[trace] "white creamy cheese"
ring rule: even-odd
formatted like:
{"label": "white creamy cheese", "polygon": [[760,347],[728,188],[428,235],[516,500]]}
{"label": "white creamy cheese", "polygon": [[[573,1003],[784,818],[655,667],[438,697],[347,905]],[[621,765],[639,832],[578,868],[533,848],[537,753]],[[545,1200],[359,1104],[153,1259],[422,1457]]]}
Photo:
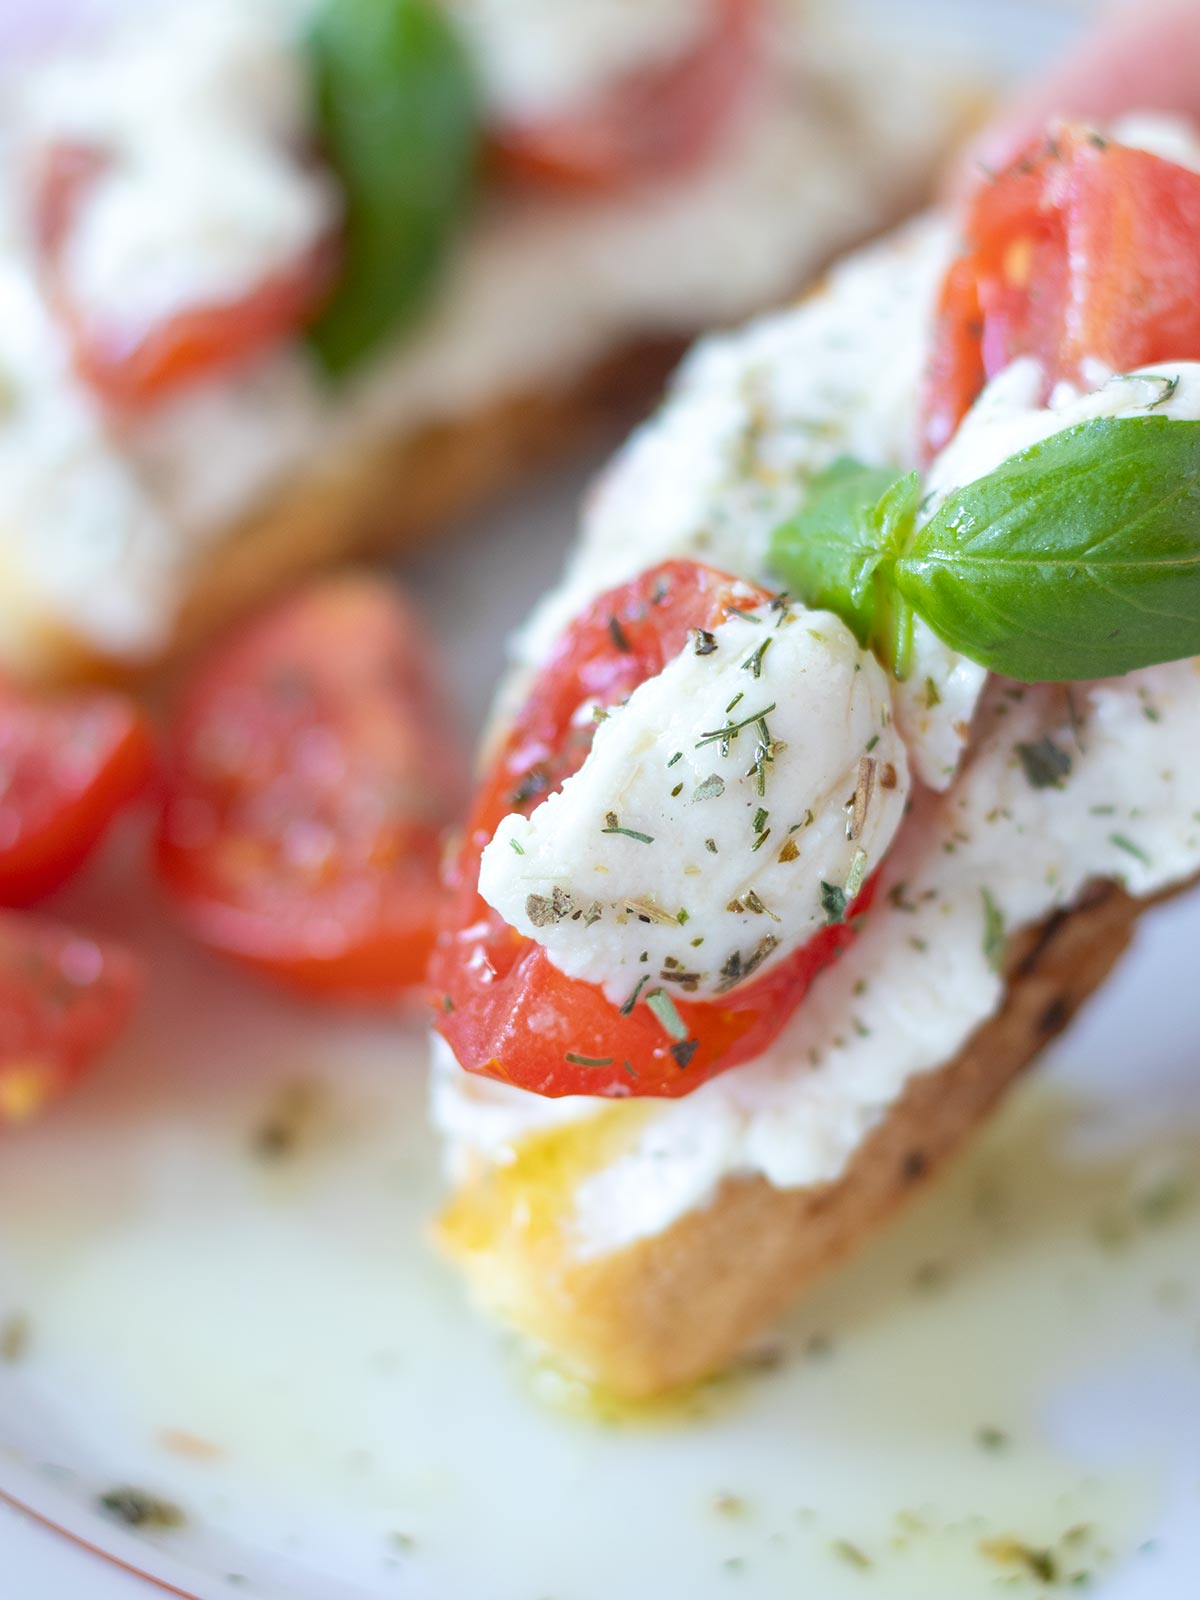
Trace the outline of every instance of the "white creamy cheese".
{"label": "white creamy cheese", "polygon": [[[882,860],[903,815],[908,789],[906,752],[892,725],[887,674],[832,614],[791,607],[730,619],[685,650],[600,723],[584,766],[528,817],[508,816],[483,854],[479,890],[510,924],[541,942],[559,970],[600,985],[618,1006],[650,980],[695,998],[714,998],[784,959],[840,914],[839,892],[850,900]],[[725,741],[713,734],[729,726],[737,729]]]}
{"label": "white creamy cheese", "polygon": [[987,678],[986,670],[947,646],[919,616],[913,622],[911,656],[908,677],[893,685],[893,700],[897,724],[911,752],[915,771],[924,783],[938,791],[949,786],[970,739],[972,717]]}
{"label": "white creamy cheese", "polygon": [[340,208],[335,184],[303,159],[311,138],[309,94],[304,62],[272,6],[236,0],[206,0],[206,4],[166,5],[150,24],[143,16],[119,30],[99,54],[60,63],[41,74],[30,73],[22,138],[32,152],[68,143],[102,150],[105,166],[82,197],[60,268],[72,302],[84,316],[119,334],[197,306],[234,302],[272,276],[294,268],[336,224]]}
{"label": "white creamy cheese", "polygon": [[13,614],[45,612],[47,594],[64,613],[87,618],[87,637],[101,647],[152,646],[160,639],[157,618],[170,615],[174,599],[174,564],[156,508],[115,447],[91,397],[72,379],[68,354],[31,275],[11,252],[0,248],[0,581],[7,596],[22,596]]}
{"label": "white creamy cheese", "polygon": [[1151,111],[1127,114],[1112,124],[1109,130],[1113,141],[1140,149],[1200,173],[1200,148],[1194,127],[1185,118]]}
{"label": "white creamy cheese", "polygon": [[593,103],[615,82],[641,70],[677,61],[692,48],[712,25],[716,9],[713,0],[541,0],[445,0],[479,63],[485,101],[494,117],[521,123],[559,115]]}
{"label": "white creamy cheese", "polygon": [[[711,163],[653,191],[608,201],[495,203],[484,208],[458,252],[440,298],[421,324],[357,382],[330,395],[295,345],[273,351],[116,427],[71,375],[52,321],[41,306],[24,223],[23,173],[3,147],[18,105],[11,84],[0,91],[0,273],[13,297],[34,307],[21,329],[0,328],[0,376],[6,407],[0,427],[0,569],[27,598],[27,611],[113,655],[135,660],[162,647],[192,573],[232,522],[331,451],[469,413],[505,395],[564,384],[623,339],[734,319],[792,289],[821,262],[890,211],[927,169],[958,113],[934,84],[936,65],[886,68],[887,96],[877,93],[884,66],[870,42],[819,13],[807,18],[792,0],[777,0],[768,8],[775,33],[755,98]],[[190,62],[164,50],[157,80],[142,73],[128,83],[129,115],[154,131],[153,106],[170,101],[194,76]],[[276,19],[276,54],[294,55],[296,1],[247,0],[221,9],[228,25],[256,38]],[[224,138],[194,152],[213,163],[196,175],[197,193],[212,198],[225,178]],[[205,8],[203,0],[144,7],[144,29],[184,27],[175,13]],[[98,534],[94,507],[135,506],[136,515],[114,514]],[[112,71],[108,57],[98,53],[89,70]],[[35,92],[39,73],[28,69],[21,85]],[[87,98],[112,96],[96,83]],[[850,358],[862,374],[870,358]]]}
{"label": "white creamy cheese", "polygon": [[756,581],[766,576],[769,535],[801,503],[806,483],[840,456],[849,454],[871,465],[913,465],[916,453],[915,395],[926,358],[934,298],[954,246],[948,223],[931,217],[853,256],[833,270],[819,291],[786,310],[762,317],[744,329],[700,341],[677,373],[666,405],[633,435],[599,480],[585,510],[578,544],[561,585],[543,600],[517,641],[518,660],[537,662],[566,623],[600,592],[671,556],[690,556]]}
{"label": "white creamy cheese", "polygon": [[953,440],[932,464],[928,475],[926,516],[932,516],[950,492],[989,474],[1004,460],[1059,432],[1093,419],[1155,415],[1180,420],[1200,419],[1200,362],[1156,363],[1133,372],[1103,378],[1096,389],[1082,394],[1068,383],[1058,384],[1046,407],[1038,403],[1044,379],[1038,362],[1023,357],[992,380],[963,421]]}
{"label": "white creamy cheese", "polygon": [[[1096,684],[1025,688],[998,680],[990,686],[978,716],[970,757],[948,794],[923,793],[886,862],[877,903],[855,946],[819,979],[769,1053],[660,1108],[627,1155],[581,1187],[573,1222],[580,1254],[601,1253],[664,1228],[689,1209],[705,1203],[728,1174],[760,1172],[781,1188],[832,1180],[913,1076],[949,1060],[1002,999],[1002,982],[993,965],[999,937],[1074,902],[1090,881],[1111,877],[1141,896],[1186,879],[1200,870],[1200,663],[1184,661]],[[465,1074],[443,1050],[435,1082],[433,1114],[451,1141],[452,1166],[461,1172],[472,1156],[503,1161],[528,1131],[593,1115],[597,1102],[584,1098],[550,1101]],[[1048,737],[1072,760],[1062,788],[1032,787],[1018,748]]]}

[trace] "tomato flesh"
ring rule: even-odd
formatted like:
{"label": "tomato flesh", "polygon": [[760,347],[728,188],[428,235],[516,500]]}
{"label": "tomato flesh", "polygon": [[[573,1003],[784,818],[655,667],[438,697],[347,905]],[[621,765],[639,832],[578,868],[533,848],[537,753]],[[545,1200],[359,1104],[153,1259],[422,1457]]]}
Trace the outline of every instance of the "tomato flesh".
{"label": "tomato flesh", "polygon": [[[731,613],[766,603],[768,593],[695,562],[666,563],[599,598],[570,628],[533,685],[476,799],[460,849],[450,870],[450,900],[430,970],[436,1025],[465,1069],[551,1097],[570,1095],[681,1097],[708,1079],[762,1052],[776,1038],[817,974],[855,937],[853,921],[823,929],[803,947],[715,1002],[671,995],[685,1034],[670,1038],[650,1008],[638,1003],[624,1015],[598,986],[560,973],[541,946],[510,927],[478,893],[479,860],[502,818],[514,811],[527,814],[583,765],[595,726],[576,716],[582,704],[618,704],[680,653],[694,628],[711,629]],[[851,910],[863,912],[871,899],[868,884]]]}
{"label": "tomato flesh", "polygon": [[121,695],[96,690],[48,697],[0,683],[0,906],[26,905],[53,891],[75,873],[99,843],[116,815],[145,789],[152,768],[153,746],[147,722],[134,704]]}
{"label": "tomato flesh", "polygon": [[157,854],[158,873],[192,931],[210,947],[295,987],[328,996],[388,998],[421,981],[434,933],[442,830],[457,817],[465,781],[462,756],[433,651],[416,614],[391,583],[352,574],[323,580],[249,623],[197,670],[181,697],[167,767]]}
{"label": "tomato flesh", "polygon": [[613,191],[693,169],[706,158],[752,85],[758,58],[759,0],[708,0],[713,17],[703,36],[680,60],[632,74],[577,111],[525,123],[509,123],[493,131],[492,146],[499,171],[515,179],[595,191]]}
{"label": "tomato flesh", "polygon": [[73,299],[63,263],[76,217],[93,184],[102,181],[108,162],[104,151],[90,146],[53,145],[42,161],[35,198],[35,235],[50,297],[69,335],[76,371],[107,403],[124,408],[144,407],[214,371],[244,362],[302,328],[315,315],[336,281],[338,254],[333,239],[322,239],[299,259],[253,285],[237,300],[192,306],[157,322],[140,322],[134,307],[128,320],[115,327],[92,318]]}
{"label": "tomato flesh", "polygon": [[1200,174],[1149,153],[1106,141],[1084,129],[1068,128],[1037,145],[997,177],[982,184],[969,203],[963,252],[952,264],[943,283],[923,407],[923,445],[928,458],[944,447],[987,380],[1020,356],[1035,355],[1046,369],[1047,391],[1059,380],[1081,381],[1081,362],[1091,356],[1116,372],[1166,360],[1200,360]]}
{"label": "tomato flesh", "polygon": [[37,1113],[47,1101],[62,1092],[119,1033],[129,1017],[140,986],[140,970],[134,958],[118,944],[96,941],[56,922],[29,913],[0,913],[0,1126],[22,1123]]}

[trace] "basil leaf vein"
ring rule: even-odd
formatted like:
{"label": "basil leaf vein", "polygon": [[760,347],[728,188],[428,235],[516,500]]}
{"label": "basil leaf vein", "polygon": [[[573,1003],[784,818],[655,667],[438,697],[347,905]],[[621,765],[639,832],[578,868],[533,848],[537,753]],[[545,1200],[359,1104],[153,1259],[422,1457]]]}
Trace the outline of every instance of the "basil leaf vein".
{"label": "basil leaf vein", "polygon": [[993,671],[1026,681],[1059,681],[1115,675],[1200,652],[1200,424],[1157,416],[1094,420],[1063,431],[1005,461],[996,470],[950,497],[894,563],[894,580],[901,594],[947,643]]}

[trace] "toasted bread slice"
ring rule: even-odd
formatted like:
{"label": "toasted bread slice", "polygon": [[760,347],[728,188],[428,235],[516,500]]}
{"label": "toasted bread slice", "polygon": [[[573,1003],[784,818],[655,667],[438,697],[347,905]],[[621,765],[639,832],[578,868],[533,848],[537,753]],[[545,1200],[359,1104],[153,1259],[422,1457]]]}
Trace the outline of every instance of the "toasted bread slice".
{"label": "toasted bread slice", "polygon": [[[395,553],[433,538],[455,519],[486,504],[525,479],[591,445],[611,443],[654,398],[687,344],[679,338],[634,343],[565,385],[507,397],[460,419],[348,448],[318,461],[225,531],[191,576],[168,655],[185,654],[233,616],[289,583],[341,558]],[[40,609],[28,586],[14,580],[0,582],[0,664],[26,678],[55,679],[127,674],[128,667],[105,660],[59,618]]]}
{"label": "toasted bread slice", "polygon": [[[536,1136],[542,1147],[533,1166],[495,1167],[458,1190],[440,1221],[439,1239],[486,1308],[544,1345],[581,1377],[625,1397],[644,1398],[696,1381],[726,1365],[820,1273],[840,1261],[915,1193],[966,1140],[1020,1074],[1106,977],[1126,947],[1139,914],[1151,901],[1134,899],[1112,884],[1095,886],[1082,903],[1013,938],[1007,954],[1005,1002],[949,1064],[913,1078],[836,1182],[782,1191],[759,1177],[727,1178],[709,1206],[689,1212],[665,1231],[598,1258],[576,1259],[560,1231],[579,1147],[577,1128]],[[624,1102],[606,1134],[604,1113],[597,1119],[598,1137],[582,1149],[587,1176],[629,1102]],[[559,1166],[556,1145],[573,1151]]]}

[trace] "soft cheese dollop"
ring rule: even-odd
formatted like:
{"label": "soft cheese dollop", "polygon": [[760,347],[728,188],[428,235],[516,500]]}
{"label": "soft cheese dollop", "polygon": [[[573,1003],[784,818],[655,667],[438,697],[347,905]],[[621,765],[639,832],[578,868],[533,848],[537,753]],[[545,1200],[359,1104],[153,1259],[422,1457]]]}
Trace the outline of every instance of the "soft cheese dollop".
{"label": "soft cheese dollop", "polygon": [[1200,420],[1200,364],[1193,362],[1162,362],[1113,376],[1101,371],[1098,387],[1083,393],[1066,382],[1057,386],[1047,406],[1039,401],[1044,379],[1038,362],[1025,357],[1011,364],[988,385],[964,420],[951,443],[932,464],[927,481],[926,516],[931,516],[951,492],[989,474],[1008,458],[1060,432],[1094,419],[1156,416],[1185,421]]}
{"label": "soft cheese dollop", "polygon": [[696,346],[676,375],[667,403],[633,435],[602,476],[584,510],[580,539],[561,584],[542,601],[516,642],[521,661],[543,658],[562,628],[600,592],[671,556],[689,556],[758,581],[764,578],[770,534],[801,504],[808,482],[844,454],[872,465],[912,466],[916,457],[915,395],[919,387],[931,331],[934,296],[952,252],[952,233],[942,218],[927,218],[840,263],[819,291],[785,310],[761,318],[735,333],[711,336]]}
{"label": "soft cheese dollop", "polygon": [[902,819],[908,788],[907,754],[892,724],[888,676],[834,615],[782,605],[731,618],[683,652],[602,719],[583,767],[528,817],[506,818],[482,856],[480,892],[515,928],[542,943],[560,971],[602,985],[618,1005],[649,978],[697,999],[715,998],[798,949],[840,913],[882,859]]}
{"label": "soft cheese dollop", "polygon": [[21,140],[31,163],[57,143],[101,150],[106,165],[83,192],[62,267],[74,305],[107,326],[150,323],[188,308],[238,299],[274,274],[293,267],[338,220],[337,186],[302,156],[313,142],[306,63],[292,33],[292,19],[277,5],[231,0],[208,0],[204,5],[167,5],[151,24],[135,15],[97,55],[66,59],[41,75],[31,74],[23,105]]}

